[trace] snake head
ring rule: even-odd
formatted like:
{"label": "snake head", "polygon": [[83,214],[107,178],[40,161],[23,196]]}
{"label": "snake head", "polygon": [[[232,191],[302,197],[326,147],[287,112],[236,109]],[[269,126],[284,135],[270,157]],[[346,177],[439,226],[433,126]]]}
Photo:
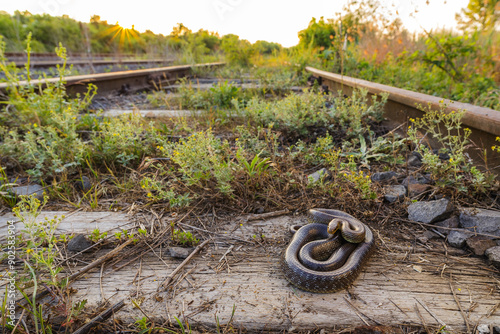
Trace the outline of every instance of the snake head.
{"label": "snake head", "polygon": [[334,234],[338,231],[341,226],[341,224],[342,220],[337,218],[336,218],[332,220],[331,220],[328,226],[327,232],[330,234]]}

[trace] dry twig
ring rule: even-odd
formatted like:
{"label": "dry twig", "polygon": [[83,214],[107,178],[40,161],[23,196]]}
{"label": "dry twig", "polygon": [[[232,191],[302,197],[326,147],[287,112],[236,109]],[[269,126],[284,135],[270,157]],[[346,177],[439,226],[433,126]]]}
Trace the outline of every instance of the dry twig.
{"label": "dry twig", "polygon": [[284,209],[284,210],[277,211],[259,214],[254,214],[250,215],[243,220],[248,221],[252,221],[266,219],[270,218],[284,215],[289,213],[290,212],[288,209]]}
{"label": "dry twig", "polygon": [[470,326],[466,316],[456,295],[453,287],[451,281],[451,275],[449,285],[453,295],[455,301],[458,307],[466,325],[467,329],[467,333],[470,333]]}
{"label": "dry twig", "polygon": [[433,317],[441,326],[448,327],[446,328],[450,329],[445,323],[436,316],[434,312],[433,312],[421,301],[417,298],[413,298]]}
{"label": "dry twig", "polygon": [[173,272],[169,274],[162,284],[160,286],[157,291],[158,291],[162,288],[166,288],[170,283],[175,275],[188,263],[189,263],[192,258],[204,247],[207,245],[210,240],[211,239],[206,239],[203,243],[196,247],[196,249],[178,266]]}
{"label": "dry twig", "polygon": [[121,301],[115,304],[101,313],[86,324],[75,331],[73,334],[84,334],[88,332],[94,327],[100,323],[104,321],[114,314],[116,312],[122,308],[125,304],[124,300],[121,300]]}
{"label": "dry twig", "polygon": [[[63,279],[67,281],[66,285],[68,285],[84,274],[96,267],[102,264],[113,257],[121,252],[124,248],[133,243],[134,239],[129,239],[124,243],[106,254],[102,256],[95,261],[84,267],[77,272],[70,275]],[[42,298],[48,294],[50,290],[44,289],[36,295],[36,301]],[[25,300],[23,299],[16,301],[17,306],[24,305]]]}

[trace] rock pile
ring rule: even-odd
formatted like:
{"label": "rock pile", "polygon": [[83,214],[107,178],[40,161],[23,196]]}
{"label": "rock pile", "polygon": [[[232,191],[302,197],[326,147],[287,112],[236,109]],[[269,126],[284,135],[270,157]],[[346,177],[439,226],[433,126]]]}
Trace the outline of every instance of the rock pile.
{"label": "rock pile", "polygon": [[424,201],[413,203],[408,206],[409,219],[413,221],[434,224],[437,232],[446,237],[447,240],[450,245],[458,248],[468,247],[475,255],[480,256],[486,255],[491,263],[500,269],[500,239],[495,237],[500,237],[500,212],[486,209],[468,208],[459,208],[459,215],[449,217],[453,213],[454,209],[451,203],[448,199],[441,199],[432,201]]}
{"label": "rock pile", "polygon": [[429,175],[416,174],[415,176],[404,177],[393,172],[372,173],[371,180],[382,185],[385,200],[392,203],[409,199],[415,201],[408,205],[408,219],[417,222],[436,225],[435,232],[428,231],[418,239],[423,242],[431,239],[441,237],[445,238],[450,245],[457,248],[462,248],[466,247],[478,256],[486,255],[492,264],[500,269],[500,212],[491,210],[464,207],[460,208],[455,208],[450,200],[443,198],[434,200],[422,201],[416,200],[432,192],[431,179]]}

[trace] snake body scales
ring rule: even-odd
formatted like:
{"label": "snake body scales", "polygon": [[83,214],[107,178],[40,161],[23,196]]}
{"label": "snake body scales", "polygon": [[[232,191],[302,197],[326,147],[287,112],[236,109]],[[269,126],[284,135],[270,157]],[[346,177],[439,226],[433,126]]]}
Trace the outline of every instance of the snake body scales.
{"label": "snake body scales", "polygon": [[293,285],[305,291],[320,293],[330,293],[349,287],[358,276],[363,266],[374,251],[374,238],[370,228],[352,216],[344,212],[331,209],[311,209],[309,213],[313,223],[305,225],[296,231],[292,240],[284,253],[281,265],[286,279]]}

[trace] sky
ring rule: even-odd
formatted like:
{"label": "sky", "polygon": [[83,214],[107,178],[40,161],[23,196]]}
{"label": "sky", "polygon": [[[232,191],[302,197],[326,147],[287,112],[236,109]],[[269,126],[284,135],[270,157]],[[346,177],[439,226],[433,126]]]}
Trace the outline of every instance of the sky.
{"label": "sky", "polygon": [[[12,14],[16,10],[27,10],[33,14],[47,13],[54,16],[66,15],[79,21],[88,22],[93,15],[97,15],[111,24],[117,23],[126,28],[134,27],[138,31],[150,30],[156,33],[169,34],[177,23],[182,23],[194,32],[200,29],[219,32],[220,36],[231,33],[253,42],[263,40],[279,43],[286,47],[298,44],[298,32],[306,28],[312,17],[334,18],[350,0],[311,0],[307,1],[291,0],[158,0],[123,0],[119,1],[99,0],[0,0],[0,9]],[[408,30],[418,32],[422,29],[452,28],[456,25],[455,14],[468,5],[469,0],[380,0],[390,11],[394,17],[399,17]]]}

